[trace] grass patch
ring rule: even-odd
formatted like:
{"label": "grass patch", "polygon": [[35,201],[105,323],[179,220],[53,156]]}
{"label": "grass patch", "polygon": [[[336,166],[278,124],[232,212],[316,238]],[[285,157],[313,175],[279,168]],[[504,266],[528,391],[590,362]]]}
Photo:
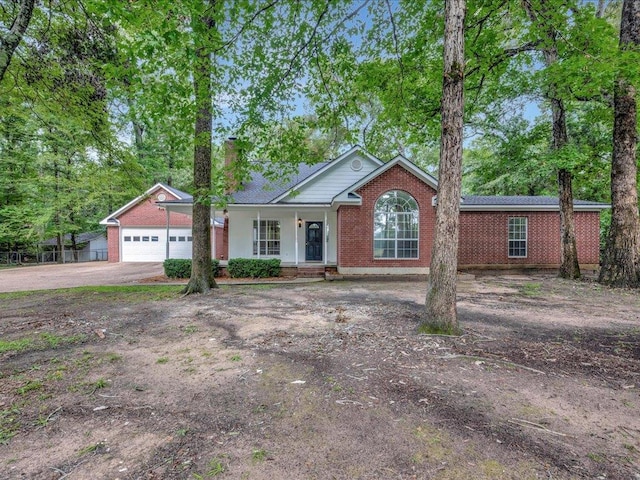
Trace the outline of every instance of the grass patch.
{"label": "grass patch", "polygon": [[445,325],[433,322],[424,322],[419,325],[418,329],[418,333],[428,335],[441,335],[458,336],[462,334],[462,330],[458,327],[451,325]]}
{"label": "grass patch", "polygon": [[101,378],[92,384],[94,390],[106,388],[108,384],[107,380]]}
{"label": "grass patch", "polygon": [[254,449],[252,452],[252,460],[255,462],[260,462],[264,461],[267,457],[268,456],[268,452],[264,449]]}
{"label": "grass patch", "polygon": [[41,381],[37,380],[29,380],[26,384],[22,386],[17,389],[17,393],[21,395],[24,395],[31,391],[35,391],[40,389],[43,388],[43,384]]}
{"label": "grass patch", "polygon": [[603,455],[595,453],[588,453],[587,456],[589,459],[597,463],[602,463],[605,461],[605,457]]}
{"label": "grass patch", "polygon": [[44,344],[45,347],[54,348],[58,347],[62,345],[67,345],[71,344],[80,343],[86,339],[86,336],[81,334],[65,337],[45,332],[40,335],[40,339]]}
{"label": "grass patch", "polygon": [[0,445],[6,445],[16,434],[20,426],[18,420],[20,411],[17,407],[12,407],[4,410],[0,410]]}
{"label": "grass patch", "polygon": [[123,360],[123,356],[119,354],[114,353],[111,353],[107,354],[106,358],[109,363],[115,363],[119,362]]}
{"label": "grass patch", "polygon": [[78,456],[82,456],[91,453],[95,453],[97,452],[104,447],[104,443],[100,442],[98,442],[98,443],[86,446],[78,451]]}
{"label": "grass patch", "polygon": [[173,285],[122,285],[118,286],[88,286],[47,290],[37,290],[14,292],[0,293],[0,302],[33,297],[45,302],[51,298],[68,298],[78,304],[91,299],[90,295],[100,295],[101,300],[108,299],[116,299],[121,302],[130,303],[140,303],[146,301],[153,301],[169,299],[174,299],[180,294],[180,288]]}
{"label": "grass patch", "polygon": [[201,480],[207,478],[213,477],[222,474],[226,471],[225,465],[222,459],[217,457],[215,457],[209,461],[207,465],[207,469],[205,474],[193,473],[193,477],[197,480]]}
{"label": "grass patch", "polygon": [[168,363],[169,359],[168,357],[161,357],[157,359],[156,363],[160,364],[164,364]]}
{"label": "grass patch", "polygon": [[538,282],[530,282],[524,284],[520,286],[519,291],[522,295],[527,296],[535,297],[540,295],[541,291],[542,284]]}
{"label": "grass patch", "polygon": [[18,352],[25,350],[29,348],[33,345],[33,341],[30,339],[22,339],[10,341],[0,340],[0,353],[3,353],[11,351]]}

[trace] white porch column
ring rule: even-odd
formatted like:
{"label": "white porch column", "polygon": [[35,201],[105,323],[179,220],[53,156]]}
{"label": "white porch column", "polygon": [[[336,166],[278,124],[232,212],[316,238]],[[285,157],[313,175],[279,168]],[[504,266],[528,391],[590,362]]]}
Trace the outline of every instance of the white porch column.
{"label": "white porch column", "polygon": [[323,253],[324,264],[326,265],[328,260],[328,229],[327,216],[327,212],[325,209],[324,214],[324,225],[323,240],[324,244]]}
{"label": "white porch column", "polygon": [[261,228],[260,223],[260,212],[258,209],[257,214],[257,258],[260,259],[260,232]]}
{"label": "white porch column", "polygon": [[212,220],[212,226],[213,228],[211,229],[213,237],[211,244],[212,246],[212,258],[217,258],[216,255],[216,229],[215,214],[215,210],[214,213]]}
{"label": "white porch column", "polygon": [[170,258],[170,245],[169,241],[170,229],[170,212],[169,207],[165,207],[166,215],[166,250],[165,255],[167,260],[168,259]]}
{"label": "white porch column", "polygon": [[297,266],[299,262],[299,244],[298,229],[299,231],[298,224],[298,213],[296,210],[294,213],[294,219],[295,241],[295,265]]}

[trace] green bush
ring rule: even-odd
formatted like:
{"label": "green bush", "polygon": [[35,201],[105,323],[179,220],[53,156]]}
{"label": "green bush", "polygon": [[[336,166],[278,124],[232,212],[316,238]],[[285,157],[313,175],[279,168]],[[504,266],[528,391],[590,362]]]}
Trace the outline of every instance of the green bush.
{"label": "green bush", "polygon": [[232,278],[259,278],[278,277],[280,274],[280,259],[255,259],[235,258],[229,260],[227,269],[228,275]]}
{"label": "green bush", "polygon": [[[191,259],[167,259],[163,263],[165,275],[170,278],[189,278],[191,274],[191,269],[192,263]],[[219,260],[215,259],[212,259],[212,269],[215,277],[219,276]]]}

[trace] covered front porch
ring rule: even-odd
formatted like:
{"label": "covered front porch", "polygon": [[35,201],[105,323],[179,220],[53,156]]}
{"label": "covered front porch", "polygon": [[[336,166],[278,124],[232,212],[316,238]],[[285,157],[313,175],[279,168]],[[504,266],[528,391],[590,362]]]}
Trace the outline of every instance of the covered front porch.
{"label": "covered front porch", "polygon": [[229,258],[280,258],[283,269],[294,267],[310,271],[314,268],[337,266],[337,212],[329,205],[300,205],[296,206],[270,205],[234,205],[228,206],[229,229],[228,236]]}

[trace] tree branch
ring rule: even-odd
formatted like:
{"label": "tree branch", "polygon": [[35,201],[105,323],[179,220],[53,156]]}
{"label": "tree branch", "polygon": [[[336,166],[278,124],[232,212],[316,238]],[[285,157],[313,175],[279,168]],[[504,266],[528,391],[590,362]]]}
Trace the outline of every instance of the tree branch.
{"label": "tree branch", "polygon": [[11,59],[25,32],[30,22],[33,12],[35,0],[22,0],[18,14],[14,20],[8,34],[4,37],[0,36],[0,83],[1,83],[10,63]]}

